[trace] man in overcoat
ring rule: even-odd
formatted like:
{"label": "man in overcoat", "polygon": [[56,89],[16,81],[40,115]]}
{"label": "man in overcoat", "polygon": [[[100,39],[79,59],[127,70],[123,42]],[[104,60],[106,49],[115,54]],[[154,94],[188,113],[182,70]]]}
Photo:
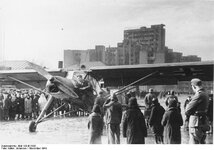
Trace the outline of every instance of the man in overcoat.
{"label": "man in overcoat", "polygon": [[132,97],[129,99],[128,108],[124,114],[123,117],[122,125],[122,129],[123,137],[126,137],[127,139],[127,144],[145,144],[145,137],[147,137],[147,129],[144,116],[140,109],[139,109],[136,98],[134,97]]}
{"label": "man in overcoat", "polygon": [[206,135],[206,131],[210,130],[209,129],[209,124],[207,127],[207,117],[206,115],[208,107],[209,100],[208,95],[205,91],[205,90],[202,86],[202,82],[200,79],[196,78],[191,80],[191,84],[192,88],[195,93],[195,94],[192,98],[191,102],[187,105],[185,114],[190,116],[189,121],[189,143],[192,144],[205,144]]}

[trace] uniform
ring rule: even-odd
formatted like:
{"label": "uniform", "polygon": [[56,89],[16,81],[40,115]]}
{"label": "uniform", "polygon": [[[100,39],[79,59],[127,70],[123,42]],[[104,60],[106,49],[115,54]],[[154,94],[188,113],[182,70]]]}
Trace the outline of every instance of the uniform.
{"label": "uniform", "polygon": [[190,116],[189,121],[189,131],[190,139],[189,143],[192,144],[205,144],[206,134],[206,132],[204,128],[203,127],[204,122],[203,122],[206,118],[206,112],[208,108],[208,96],[204,89],[202,88],[198,90],[192,98],[191,102],[187,105],[185,114]]}

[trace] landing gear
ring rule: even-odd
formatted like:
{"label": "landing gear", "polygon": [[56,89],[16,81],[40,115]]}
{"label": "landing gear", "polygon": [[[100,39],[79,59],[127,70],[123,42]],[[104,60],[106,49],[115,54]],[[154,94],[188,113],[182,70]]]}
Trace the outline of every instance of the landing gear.
{"label": "landing gear", "polygon": [[38,123],[42,122],[45,118],[42,118],[46,112],[48,108],[53,100],[52,96],[50,95],[47,102],[39,116],[36,121],[31,121],[29,125],[29,132],[35,132],[36,130],[36,126],[37,128]]}
{"label": "landing gear", "polygon": [[29,131],[31,132],[35,132],[36,130],[37,125],[35,121],[31,121],[29,125]]}

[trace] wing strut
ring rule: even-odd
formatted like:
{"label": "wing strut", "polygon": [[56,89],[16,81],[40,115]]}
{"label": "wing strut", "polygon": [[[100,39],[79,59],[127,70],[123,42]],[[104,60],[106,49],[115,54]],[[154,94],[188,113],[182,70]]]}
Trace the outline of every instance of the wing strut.
{"label": "wing strut", "polygon": [[34,89],[45,94],[48,94],[49,96],[49,93],[43,91],[38,88],[35,87],[31,85],[20,80],[10,76],[7,77],[9,78],[16,81],[21,83]]}
{"label": "wing strut", "polygon": [[114,93],[116,94],[120,92],[121,91],[122,91],[127,88],[145,79],[159,72],[157,71],[154,72],[143,77],[135,81],[124,87],[120,89],[116,92]]}

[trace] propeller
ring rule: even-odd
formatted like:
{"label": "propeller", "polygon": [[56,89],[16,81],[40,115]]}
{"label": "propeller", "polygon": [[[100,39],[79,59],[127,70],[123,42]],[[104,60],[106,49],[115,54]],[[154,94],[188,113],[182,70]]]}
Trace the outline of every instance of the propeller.
{"label": "propeller", "polygon": [[68,95],[69,96],[73,98],[78,98],[78,95],[71,89],[73,88],[71,88],[61,81],[59,79],[63,77],[53,76],[49,73],[43,68],[40,66],[30,62],[28,62],[30,67],[37,71],[40,75],[44,76],[49,82],[50,80],[50,84],[53,84],[59,88],[63,93]]}
{"label": "propeller", "polygon": [[40,66],[30,62],[28,62],[29,66],[35,70],[41,75],[43,76],[48,80],[50,80],[53,76],[46,71],[45,69]]}

